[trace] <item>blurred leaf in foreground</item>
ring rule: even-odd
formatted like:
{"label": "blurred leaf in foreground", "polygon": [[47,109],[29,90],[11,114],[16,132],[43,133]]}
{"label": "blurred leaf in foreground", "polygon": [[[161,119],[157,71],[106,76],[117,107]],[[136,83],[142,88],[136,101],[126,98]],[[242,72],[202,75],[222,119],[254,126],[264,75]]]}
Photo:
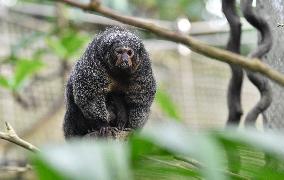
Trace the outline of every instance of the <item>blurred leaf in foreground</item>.
{"label": "blurred leaf in foreground", "polygon": [[[234,130],[194,132],[185,127],[185,125],[171,121],[164,123],[154,124],[131,137],[128,142],[100,141],[78,141],[69,143],[65,145],[55,146],[44,148],[42,152],[37,155],[34,161],[35,167],[40,179],[100,179],[189,179],[265,179],[275,180],[284,178],[283,164],[284,160],[284,148],[283,135],[253,131],[245,131],[238,132]],[[240,168],[238,172],[229,172],[227,162]],[[239,156],[239,158],[231,158],[227,156]],[[269,156],[269,160],[273,165],[266,163]],[[229,150],[231,153],[224,153]]]}
{"label": "blurred leaf in foreground", "polygon": [[[48,147],[44,148],[43,151],[34,158],[34,162],[36,170],[40,179],[46,180],[50,180],[56,177],[60,179],[67,179],[88,180],[95,179],[104,180],[121,179],[119,180],[131,179],[131,173],[129,170],[129,166],[128,159],[129,155],[126,146],[127,145],[123,143],[111,142],[97,142],[95,143],[90,141],[84,142],[75,141],[68,144],[52,147],[53,148]],[[52,176],[45,176],[51,171]]]}

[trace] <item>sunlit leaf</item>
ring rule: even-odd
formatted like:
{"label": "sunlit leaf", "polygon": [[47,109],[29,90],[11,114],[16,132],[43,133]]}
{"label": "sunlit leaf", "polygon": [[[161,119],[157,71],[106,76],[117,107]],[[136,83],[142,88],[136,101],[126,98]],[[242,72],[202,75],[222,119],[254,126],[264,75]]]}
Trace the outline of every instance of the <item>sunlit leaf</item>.
{"label": "sunlit leaf", "polygon": [[5,88],[9,88],[10,86],[8,80],[7,81],[6,77],[0,75],[0,86]]}
{"label": "sunlit leaf", "polygon": [[171,96],[164,91],[160,89],[158,89],[156,95],[155,99],[158,104],[165,113],[171,118],[178,121],[181,121],[181,116],[177,107],[173,101],[170,97]]}
{"label": "sunlit leaf", "polygon": [[142,136],[162,148],[170,152],[174,155],[179,155],[191,157],[196,159],[207,165],[201,170],[204,177],[216,179],[226,179],[225,174],[221,171],[217,170],[223,169],[222,162],[224,157],[219,153],[221,152],[217,142],[206,134],[199,134],[189,133],[188,129],[178,124],[168,122],[168,123],[164,124],[154,125],[150,128],[145,129],[142,133]]}
{"label": "sunlit leaf", "polygon": [[13,87],[15,90],[20,88],[23,82],[30,76],[37,72],[38,72],[39,69],[43,67],[43,63],[41,61],[37,60],[20,59],[16,61],[16,66],[14,74],[12,81],[13,83]]}
{"label": "sunlit leaf", "polygon": [[88,39],[87,36],[81,35],[80,33],[70,30],[66,32],[65,32],[61,39],[61,43],[64,47],[68,53],[67,55],[68,57],[66,58],[70,58],[74,55],[79,52],[86,43]]}
{"label": "sunlit leaf", "polygon": [[[165,123],[154,124],[131,137],[127,143],[123,142],[104,142],[97,140],[93,142],[73,142],[66,145],[44,148],[37,160],[43,163],[36,167],[39,177],[44,176],[57,179],[64,177],[63,179],[131,179],[170,179],[268,179],[284,179],[284,168],[283,136],[275,134],[251,131],[240,132],[233,130],[194,132],[181,124],[170,121]],[[239,171],[228,171],[226,167],[226,162],[231,164],[229,170],[234,170],[238,165]],[[272,163],[267,164],[267,156]]]}
{"label": "sunlit leaf", "polygon": [[36,170],[36,173],[38,177],[38,179],[43,180],[64,180],[68,179],[68,175],[67,177],[65,176],[59,171],[55,169],[44,161],[42,158],[34,158],[33,160],[33,164]]}
{"label": "sunlit leaf", "polygon": [[62,59],[65,59],[66,58],[68,53],[67,51],[58,38],[54,37],[48,37],[47,39],[46,37],[46,42],[48,46],[56,55]]}

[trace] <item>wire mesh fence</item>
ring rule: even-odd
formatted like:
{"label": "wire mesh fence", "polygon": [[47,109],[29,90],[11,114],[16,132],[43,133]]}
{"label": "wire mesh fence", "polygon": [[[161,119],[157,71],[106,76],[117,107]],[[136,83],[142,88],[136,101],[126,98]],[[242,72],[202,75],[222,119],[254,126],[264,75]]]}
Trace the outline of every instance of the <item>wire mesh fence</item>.
{"label": "wire mesh fence", "polygon": [[[185,49],[186,54],[181,52],[181,46],[177,44],[155,39],[149,39],[144,41],[153,62],[154,71],[159,87],[168,93],[175,103],[181,115],[182,119],[188,126],[196,128],[221,127],[225,124],[227,114],[226,99],[226,90],[230,74],[228,66]],[[0,88],[0,122],[4,127],[4,121],[10,122],[20,135],[25,138],[30,139],[36,144],[42,144],[53,141],[60,141],[63,139],[62,132],[62,124],[64,113],[64,91],[65,79],[55,72],[60,71],[60,62],[58,58],[51,54],[47,54],[43,58],[45,64],[43,69],[34,77],[30,79],[21,90],[18,95],[31,106],[25,108],[10,91]],[[25,38],[29,39],[34,34],[49,30],[50,24],[46,19],[36,18],[30,15],[25,15],[7,11],[5,15],[0,16],[0,47],[1,57],[6,57],[13,50],[13,46],[17,44],[19,40]],[[245,113],[253,106],[258,99],[258,95],[253,86],[245,80],[244,89],[243,102]],[[197,37],[217,46],[225,46],[224,41],[227,37],[227,33],[200,35]],[[24,57],[31,57],[36,48],[45,46],[43,38],[38,38],[26,47],[20,49],[18,55]],[[152,114],[151,119],[148,124],[152,122],[166,119],[167,117],[162,111],[158,104],[154,103],[152,110]],[[12,69],[11,65],[3,63],[0,67],[0,73],[8,76],[11,75]],[[255,32],[248,32],[243,36],[256,38]],[[250,42],[247,42],[246,46],[251,46]],[[93,37],[93,33],[88,36]]]}

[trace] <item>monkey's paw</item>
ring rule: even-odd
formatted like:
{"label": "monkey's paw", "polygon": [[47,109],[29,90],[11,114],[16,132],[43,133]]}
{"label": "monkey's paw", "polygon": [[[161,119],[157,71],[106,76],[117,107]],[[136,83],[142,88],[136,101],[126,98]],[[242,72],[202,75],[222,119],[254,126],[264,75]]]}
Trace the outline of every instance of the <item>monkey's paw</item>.
{"label": "monkey's paw", "polygon": [[118,128],[114,127],[102,127],[99,131],[99,136],[102,137],[116,137],[118,132],[119,132]]}

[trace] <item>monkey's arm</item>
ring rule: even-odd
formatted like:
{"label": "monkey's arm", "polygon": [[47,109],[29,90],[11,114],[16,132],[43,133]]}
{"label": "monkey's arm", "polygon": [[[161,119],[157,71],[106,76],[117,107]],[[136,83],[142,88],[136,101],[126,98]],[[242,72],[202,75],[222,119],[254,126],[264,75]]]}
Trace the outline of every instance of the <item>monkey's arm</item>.
{"label": "monkey's arm", "polygon": [[126,94],[126,101],[128,105],[129,109],[129,128],[133,129],[137,129],[142,128],[145,124],[149,116],[150,111],[150,107],[153,101],[155,93],[156,93],[156,83],[153,77],[153,75],[151,71],[149,71],[149,72],[140,76],[139,77],[134,79],[130,87],[128,92]]}
{"label": "monkey's arm", "polygon": [[72,77],[73,83],[73,90],[75,103],[79,106],[85,118],[89,119],[93,119],[95,120],[99,119],[103,121],[107,121],[107,111],[105,101],[105,92],[107,81],[105,74],[102,72],[101,68],[95,68],[83,61],[79,61],[75,67],[74,73]]}

